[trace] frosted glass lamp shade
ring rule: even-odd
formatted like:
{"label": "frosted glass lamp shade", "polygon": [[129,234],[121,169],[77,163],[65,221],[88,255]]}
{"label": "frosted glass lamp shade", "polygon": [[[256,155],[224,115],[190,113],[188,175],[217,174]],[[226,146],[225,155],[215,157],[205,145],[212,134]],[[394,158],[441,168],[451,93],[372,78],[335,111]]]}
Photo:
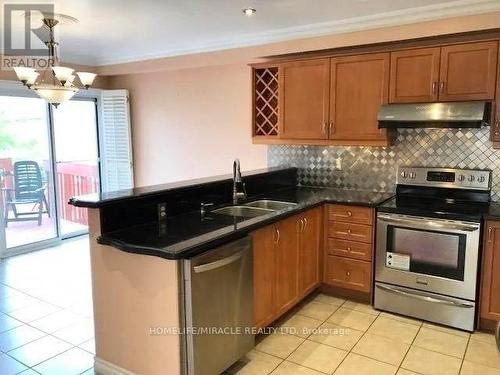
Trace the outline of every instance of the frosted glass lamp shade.
{"label": "frosted glass lamp shade", "polygon": [[35,84],[37,77],[38,79],[39,73],[37,72],[33,72],[31,76],[27,79],[26,84],[29,88],[30,87]]}
{"label": "frosted glass lamp shade", "polygon": [[69,76],[64,85],[66,87],[71,87],[75,78],[75,75],[70,75],[72,76]]}
{"label": "frosted glass lamp shade", "polygon": [[66,87],[46,84],[42,84],[35,87],[34,89],[39,96],[43,99],[57,107],[59,104],[72,98],[74,94],[79,90],[74,87]]}
{"label": "frosted glass lamp shade", "polygon": [[57,79],[63,84],[67,81],[74,71],[75,70],[70,68],[59,66],[53,66],[52,69]]}
{"label": "frosted glass lamp shade", "polygon": [[34,74],[37,74],[35,70],[36,69],[24,67],[15,67],[14,70],[19,80],[25,83],[32,78]]}
{"label": "frosted glass lamp shade", "polygon": [[94,80],[97,75],[93,73],[85,72],[79,72],[75,73],[77,74],[80,80],[81,84],[87,88],[92,84]]}

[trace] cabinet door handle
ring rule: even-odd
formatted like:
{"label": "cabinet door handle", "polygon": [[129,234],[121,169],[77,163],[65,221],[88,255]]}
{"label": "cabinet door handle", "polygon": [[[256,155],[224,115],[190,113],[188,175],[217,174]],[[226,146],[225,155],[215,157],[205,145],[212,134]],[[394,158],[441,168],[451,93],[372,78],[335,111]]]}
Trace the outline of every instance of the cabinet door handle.
{"label": "cabinet door handle", "polygon": [[280,232],[278,228],[276,228],[276,236],[275,243],[278,244],[280,240]]}
{"label": "cabinet door handle", "polygon": [[491,243],[493,242],[493,230],[491,226],[489,226],[488,229],[488,242]]}
{"label": "cabinet door handle", "polygon": [[335,127],[334,129],[334,124],[333,122],[329,122],[329,135],[330,137],[333,133],[334,135]]}
{"label": "cabinet door handle", "polygon": [[304,229],[304,222],[303,220],[305,219],[300,219],[300,227],[299,231],[302,232]]}
{"label": "cabinet door handle", "polygon": [[326,134],[327,130],[327,124],[328,123],[324,122],[322,124],[322,133],[325,134]]}
{"label": "cabinet door handle", "polygon": [[444,80],[443,82],[440,82],[440,92],[443,93],[444,93],[445,84]]}
{"label": "cabinet door handle", "polygon": [[353,213],[351,211],[347,211],[347,215],[348,217],[352,217]]}
{"label": "cabinet door handle", "polygon": [[307,227],[307,223],[308,224],[307,218],[303,218],[304,222],[304,231]]}
{"label": "cabinet door handle", "polygon": [[351,274],[350,271],[346,271],[346,276],[349,277],[350,277]]}
{"label": "cabinet door handle", "polygon": [[[494,130],[494,134],[495,136],[499,136],[500,134],[500,119],[497,119],[495,122]],[[499,117],[500,117],[500,113],[496,116]]]}
{"label": "cabinet door handle", "polygon": [[437,82],[432,82],[432,93],[436,93],[437,86]]}

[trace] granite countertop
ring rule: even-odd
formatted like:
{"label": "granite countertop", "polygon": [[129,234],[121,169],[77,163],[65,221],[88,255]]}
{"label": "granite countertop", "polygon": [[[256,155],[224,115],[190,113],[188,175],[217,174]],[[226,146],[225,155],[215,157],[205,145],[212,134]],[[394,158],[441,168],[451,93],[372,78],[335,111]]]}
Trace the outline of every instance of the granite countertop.
{"label": "granite countertop", "polygon": [[[92,208],[98,208],[114,202],[130,200],[135,198],[158,195],[170,191],[185,188],[192,188],[203,185],[232,181],[233,177],[232,174],[221,175],[182,181],[134,188],[107,192],[103,192],[77,196],[70,199],[68,203],[74,206]],[[277,172],[286,170],[291,168],[283,167],[272,167],[243,172],[245,178]]]}
{"label": "granite countertop", "polygon": [[154,222],[102,234],[98,239],[99,243],[112,246],[128,252],[156,256],[168,259],[182,259],[191,257],[222,244],[239,238],[258,228],[272,223],[325,203],[347,204],[374,207],[392,197],[392,193],[323,188],[298,187],[274,192],[261,197],[255,197],[249,200],[262,199],[266,198],[297,203],[295,207],[253,218],[244,218],[218,214],[208,212],[203,215],[198,211],[183,214],[169,218],[163,223]]}

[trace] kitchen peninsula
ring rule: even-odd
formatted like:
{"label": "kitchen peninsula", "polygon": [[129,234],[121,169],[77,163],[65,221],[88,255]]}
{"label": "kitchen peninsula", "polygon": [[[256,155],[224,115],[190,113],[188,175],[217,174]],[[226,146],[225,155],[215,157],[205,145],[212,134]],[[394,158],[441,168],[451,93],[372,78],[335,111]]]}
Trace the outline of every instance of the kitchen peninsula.
{"label": "kitchen peninsula", "polygon": [[[293,168],[272,168],[243,174],[249,203],[258,200],[289,202],[289,208],[264,211],[257,216],[249,217],[212,213],[220,207],[230,207],[232,180],[230,175],[90,196],[76,197],[70,203],[76,206],[89,208],[93,294],[96,335],[96,368],[116,368],[134,373],[161,374],[181,374],[186,363],[184,338],[175,334],[158,334],[157,329],[181,329],[184,324],[183,260],[209,253],[213,249],[251,234],[253,239],[254,291],[255,295],[254,322],[259,328],[271,323],[322,284],[369,301],[371,292],[372,264],[373,207],[391,197],[392,193],[383,193],[321,188],[297,187],[297,170]],[[347,254],[339,258],[337,248],[323,249],[323,234],[345,230],[352,243],[365,248],[364,260],[354,259]],[[323,261],[323,250],[333,254],[340,260],[338,267]],[[274,272],[279,273],[280,282],[287,281],[288,285],[273,285],[268,276]],[[268,295],[271,288],[276,288],[280,306],[271,308],[263,303],[276,304],[274,294]],[[159,206],[166,206],[167,218],[159,220]],[[276,256],[270,272],[267,257],[275,252]],[[288,256],[279,256],[281,242]],[[215,205],[209,209],[199,210],[209,204]],[[308,235],[308,242],[299,240]]]}

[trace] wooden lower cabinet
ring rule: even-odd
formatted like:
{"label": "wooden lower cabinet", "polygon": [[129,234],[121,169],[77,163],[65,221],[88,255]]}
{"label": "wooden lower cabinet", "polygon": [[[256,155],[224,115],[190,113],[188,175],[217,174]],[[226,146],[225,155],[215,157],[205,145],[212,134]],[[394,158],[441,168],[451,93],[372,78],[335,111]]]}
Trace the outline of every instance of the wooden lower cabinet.
{"label": "wooden lower cabinet", "polygon": [[373,225],[373,210],[365,207],[356,206],[340,205],[337,204],[333,205],[328,205],[328,220],[333,221],[337,221],[369,225]]}
{"label": "wooden lower cabinet", "polygon": [[[268,325],[293,307],[322,283],[368,295],[371,291],[372,282],[373,234],[372,222],[374,215],[373,209],[365,207],[337,205],[327,205],[325,214],[323,207],[314,208],[253,232],[254,264],[254,322],[256,327],[261,328]],[[323,262],[323,272],[320,271]],[[329,218],[336,218],[332,222]],[[324,235],[326,229],[326,242]]]}
{"label": "wooden lower cabinet", "polygon": [[280,315],[288,310],[299,301],[299,239],[298,230],[299,226],[297,217],[293,217],[283,220],[277,224],[276,243],[275,249],[276,255],[276,272],[275,287],[276,297],[275,301],[277,314]]}
{"label": "wooden lower cabinet", "polygon": [[268,226],[253,232],[252,236],[253,240],[254,286],[254,322],[256,327],[264,327],[273,320],[275,314],[274,291],[274,287],[276,276],[275,235],[275,226]]}
{"label": "wooden lower cabinet", "polygon": [[367,243],[372,243],[372,237],[373,231],[372,226],[362,224],[358,224],[343,222],[339,222],[335,221],[328,224],[328,237],[356,241]]}
{"label": "wooden lower cabinet", "polygon": [[480,316],[481,320],[492,321],[500,321],[500,221],[488,221],[486,225],[483,254],[481,282]]}
{"label": "wooden lower cabinet", "polygon": [[335,238],[328,238],[326,246],[326,254],[329,255],[341,256],[360,260],[371,261],[372,259],[372,244],[353,241],[344,240]]}
{"label": "wooden lower cabinet", "polygon": [[332,256],[327,256],[325,262],[325,282],[331,285],[363,292],[370,292],[371,286],[371,274],[372,266],[371,262],[357,260],[344,257]]}
{"label": "wooden lower cabinet", "polygon": [[371,293],[372,285],[373,252],[374,234],[373,228],[374,210],[368,207],[337,205],[328,205],[325,217],[327,221],[325,241],[323,282],[327,285],[341,289],[345,292],[352,291],[361,292],[367,295]]}
{"label": "wooden lower cabinet", "polygon": [[315,208],[302,215],[302,222],[300,234],[299,259],[299,294],[302,297],[308,294],[318,286],[320,282],[320,256],[322,227],[323,223],[322,216],[322,208]]}
{"label": "wooden lower cabinet", "polygon": [[322,208],[316,208],[299,215],[291,217],[252,233],[254,254],[254,323],[256,327],[261,328],[266,326],[297,304],[302,298],[317,287],[320,281],[320,272],[319,268],[321,249],[322,219]]}

